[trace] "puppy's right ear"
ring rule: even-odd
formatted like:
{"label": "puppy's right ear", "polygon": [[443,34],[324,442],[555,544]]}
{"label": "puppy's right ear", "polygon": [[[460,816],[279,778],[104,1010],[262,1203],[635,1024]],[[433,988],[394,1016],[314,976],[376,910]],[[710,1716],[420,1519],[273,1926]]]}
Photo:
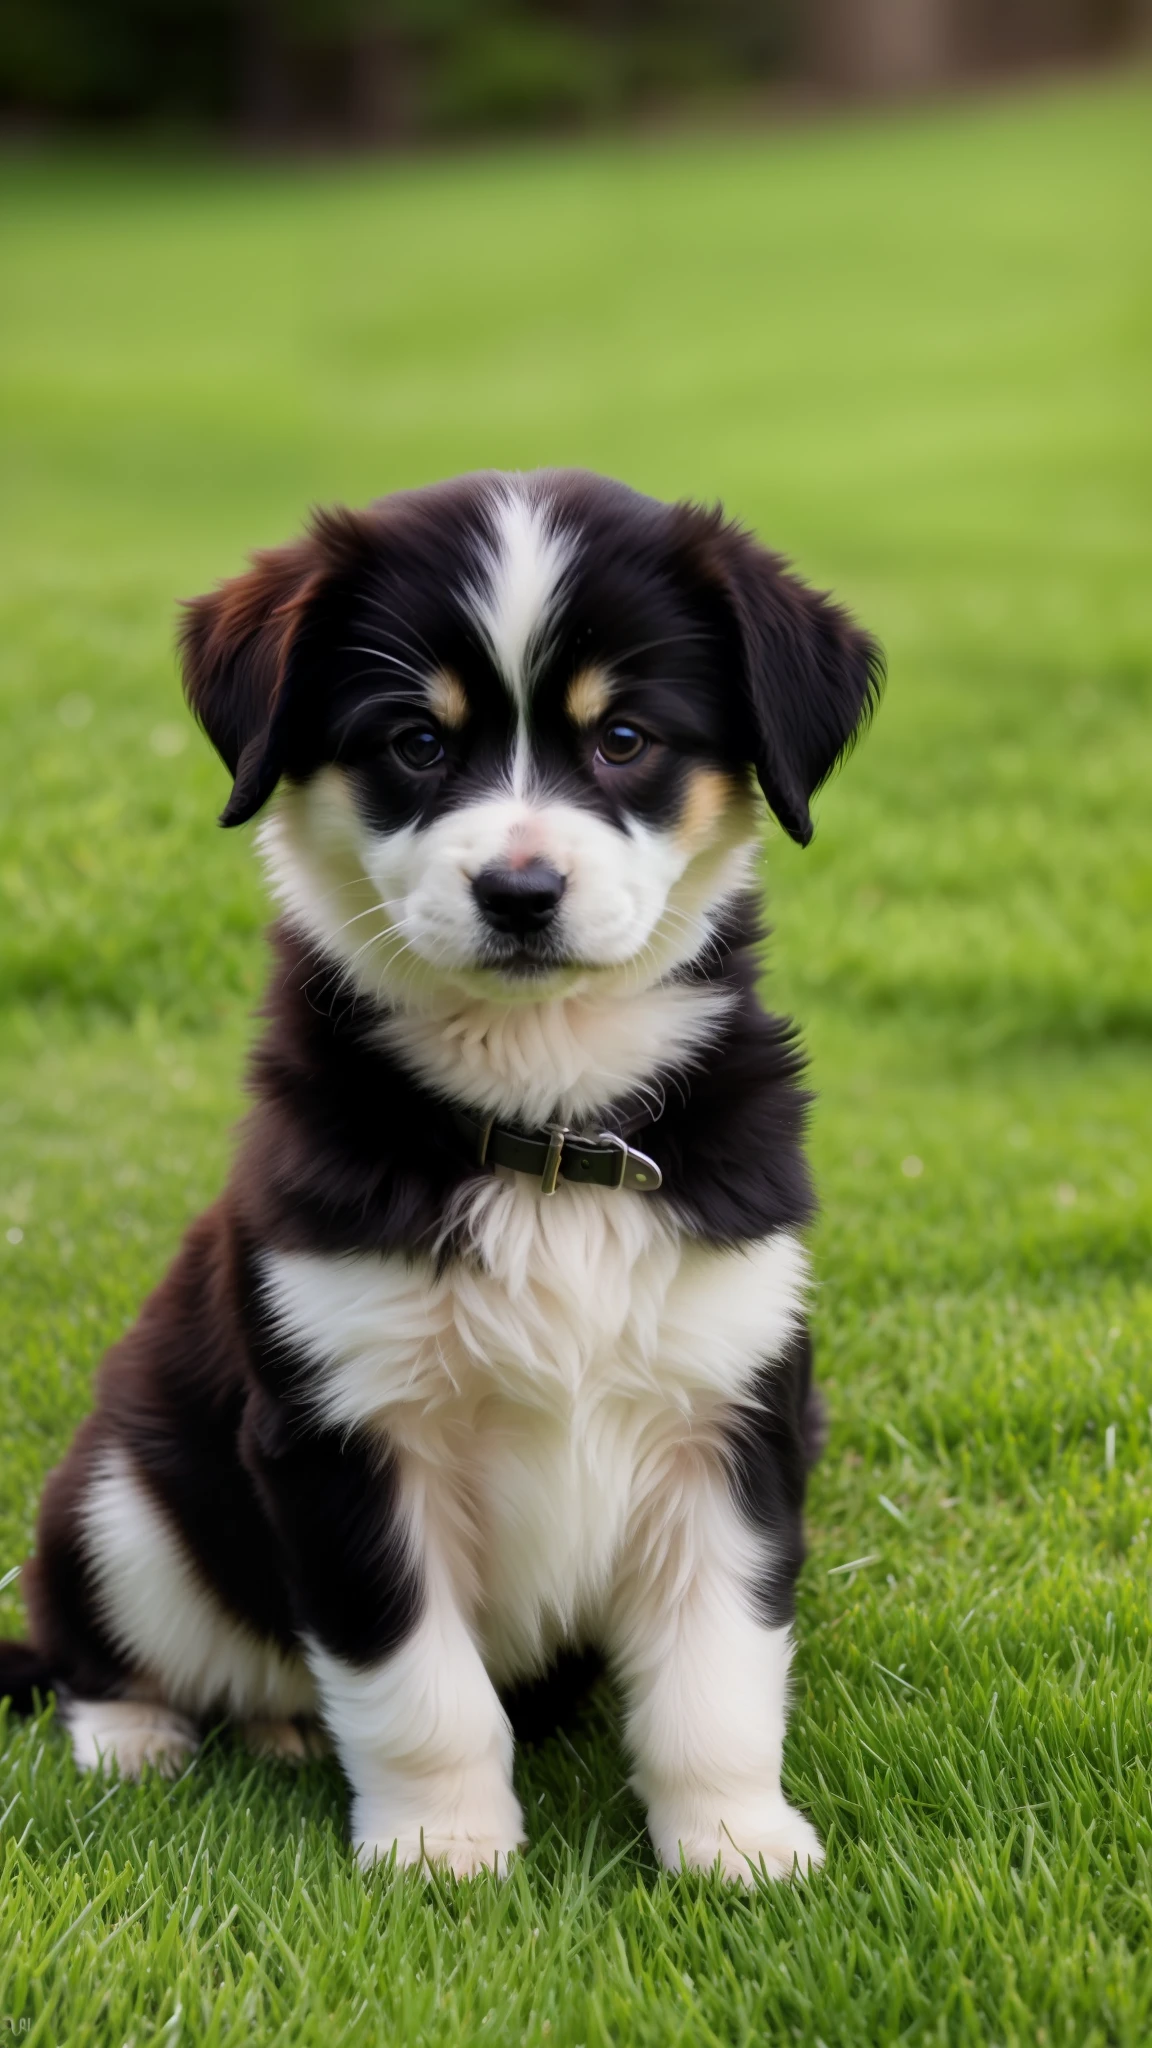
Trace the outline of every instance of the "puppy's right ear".
{"label": "puppy's right ear", "polygon": [[190,707],[233,776],[233,790],[219,821],[226,827],[247,822],[269,799],[282,771],[285,739],[293,701],[293,658],[303,622],[324,584],[326,564],[314,533],[290,545],[254,553],[250,570],[187,602],[178,637],[185,692]]}

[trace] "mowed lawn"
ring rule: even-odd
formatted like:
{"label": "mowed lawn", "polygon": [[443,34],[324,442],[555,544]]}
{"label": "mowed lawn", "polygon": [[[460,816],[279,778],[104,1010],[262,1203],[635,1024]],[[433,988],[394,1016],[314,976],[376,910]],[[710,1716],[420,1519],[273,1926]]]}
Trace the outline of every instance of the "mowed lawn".
{"label": "mowed lawn", "polygon": [[[824,795],[810,851],[766,835],[773,997],[802,1020],[816,1083],[818,1342],[833,1434],[813,1488],[787,1780],[828,1840],[828,1869],[809,1886],[744,1893],[658,1874],[626,1779],[612,1700],[517,1767],[533,1842],[510,1882],[456,1887],[354,1868],[336,1767],[254,1764],[220,1734],[177,1784],[105,1785],[76,1775],[53,1717],[0,1728],[4,1869],[0,2023],[27,2044],[506,2043],[1141,2044],[1152,2038],[1152,1071],[1152,511],[1149,394],[1152,89],[1124,78],[957,109],[835,126],[383,163],[274,167],[35,154],[2,165],[0,677],[0,1574],[27,1556],[41,1481],[86,1409],[91,1373],[224,1175],[262,965],[262,894],[247,836],[216,830],[226,779],[182,710],[170,651],[174,603],[296,528],[310,502],[366,497],[478,465],[588,464],[662,495],[716,496],[853,605],[888,645],[891,687],[871,737]],[[22,1629],[16,1585],[6,1586],[0,1625]]]}

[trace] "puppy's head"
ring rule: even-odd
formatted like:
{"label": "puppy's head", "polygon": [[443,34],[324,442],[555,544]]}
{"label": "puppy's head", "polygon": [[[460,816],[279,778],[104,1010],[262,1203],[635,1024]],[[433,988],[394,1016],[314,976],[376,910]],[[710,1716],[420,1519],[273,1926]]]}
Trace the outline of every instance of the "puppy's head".
{"label": "puppy's head", "polygon": [[441,985],[514,1001],[595,985],[633,987],[659,978],[706,947],[716,912],[747,880],[757,828],[753,775],[782,826],[801,843],[812,835],[809,801],[872,710],[881,674],[877,649],[839,610],[718,513],[659,503],[587,474],[558,472],[519,477],[483,475],[385,499],[362,513],[320,513],[302,541],[256,556],[249,572],[188,606],[181,643],[188,700],[235,779],[222,822],[245,822],[284,784],[263,842],[286,911],[364,987],[394,1001]]}

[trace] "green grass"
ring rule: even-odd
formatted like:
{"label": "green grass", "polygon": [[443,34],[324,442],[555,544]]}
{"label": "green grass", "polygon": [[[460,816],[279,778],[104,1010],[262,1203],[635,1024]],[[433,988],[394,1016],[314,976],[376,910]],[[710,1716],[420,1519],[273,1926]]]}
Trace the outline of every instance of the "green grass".
{"label": "green grass", "polygon": [[1149,1640],[1152,1501],[1152,972],[1149,151],[1152,90],[1131,78],[957,112],[832,128],[398,164],[264,168],[43,156],[3,166],[0,937],[1,1570],[27,1554],[41,1479],[86,1407],[91,1371],[224,1173],[260,960],[261,893],[244,837],[214,831],[225,778],[181,712],[169,651],[173,602],[295,528],[309,501],[365,496],[480,464],[588,463],[662,494],[717,495],[855,605],[889,645],[892,686],[872,737],[825,796],[812,850],[769,839],[775,997],[802,1018],[821,1095],[812,1136],[822,1190],[818,1335],[834,1433],[813,1488],[788,1782],[828,1838],[828,1870],[808,1888],[742,1895],[657,1874],[624,1779],[612,1702],[519,1768],[533,1846],[506,1888],[361,1878],[346,1851],[336,1769],[251,1764],[221,1736],[177,1784],[105,1787],[77,1777],[52,1719],[7,1729],[0,1766],[6,1849],[0,2015],[27,2043],[543,2042],[1144,2044],[1152,2035],[1152,1747]]}

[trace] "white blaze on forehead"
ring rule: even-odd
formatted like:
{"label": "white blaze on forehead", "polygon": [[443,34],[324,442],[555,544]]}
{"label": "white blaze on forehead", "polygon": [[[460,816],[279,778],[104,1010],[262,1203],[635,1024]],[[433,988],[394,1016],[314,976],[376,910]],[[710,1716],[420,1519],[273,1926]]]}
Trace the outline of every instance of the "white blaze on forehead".
{"label": "white blaze on forehead", "polygon": [[479,576],[466,587],[466,601],[517,708],[517,735],[513,782],[522,786],[527,764],[526,714],[536,666],[547,643],[548,630],[574,550],[574,537],[557,523],[551,501],[512,479],[494,486],[489,503],[494,532],[480,549]]}

